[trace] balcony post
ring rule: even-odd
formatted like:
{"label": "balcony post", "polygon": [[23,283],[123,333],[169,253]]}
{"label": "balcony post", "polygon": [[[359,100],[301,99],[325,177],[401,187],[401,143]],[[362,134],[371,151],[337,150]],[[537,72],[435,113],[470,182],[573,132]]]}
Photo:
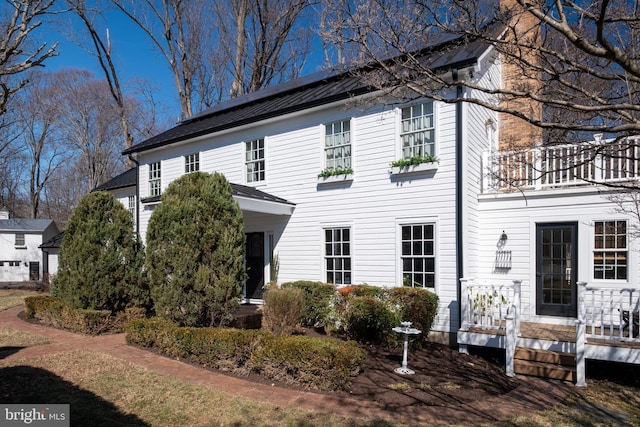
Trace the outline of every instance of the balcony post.
{"label": "balcony post", "polygon": [[507,376],[511,377],[515,376],[514,364],[516,344],[517,339],[514,319],[518,318],[517,307],[513,304],[509,309],[505,318],[506,322],[505,347],[506,364],[505,368],[505,372]]}
{"label": "balcony post", "polygon": [[585,355],[586,333],[586,308],[585,304],[586,282],[577,282],[578,294],[578,318],[576,321],[576,386],[581,387],[586,387],[586,366]]}
{"label": "balcony post", "polygon": [[515,320],[515,332],[518,337],[521,336],[520,321],[521,323],[521,288],[522,280],[513,280],[514,295],[514,299],[513,303],[517,309]]}
{"label": "balcony post", "polygon": [[469,283],[472,279],[460,278],[461,288],[460,296],[461,300],[460,304],[461,316],[461,324],[460,329],[464,331],[468,331],[469,327],[469,318],[471,311],[470,304],[469,287]]}

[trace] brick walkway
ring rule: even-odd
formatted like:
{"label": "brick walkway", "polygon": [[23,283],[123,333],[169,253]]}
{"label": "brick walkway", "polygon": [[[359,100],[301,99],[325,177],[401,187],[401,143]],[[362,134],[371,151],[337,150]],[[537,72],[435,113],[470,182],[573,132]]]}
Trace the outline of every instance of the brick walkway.
{"label": "brick walkway", "polygon": [[24,307],[16,307],[0,312],[0,324],[6,327],[46,337],[52,343],[28,347],[3,358],[7,360],[35,357],[59,352],[83,349],[104,353],[120,359],[134,363],[156,372],[195,384],[205,385],[227,393],[280,406],[289,406],[324,413],[336,413],[348,416],[371,417],[410,424],[423,423],[474,423],[507,419],[517,415],[551,406],[564,400],[568,392],[566,386],[534,379],[528,382],[529,387],[521,387],[503,396],[450,407],[445,406],[435,407],[426,406],[410,407],[400,413],[387,410],[374,402],[271,386],[245,380],[204,369],[126,344],[124,334],[92,337],[38,325],[21,320],[17,315]]}

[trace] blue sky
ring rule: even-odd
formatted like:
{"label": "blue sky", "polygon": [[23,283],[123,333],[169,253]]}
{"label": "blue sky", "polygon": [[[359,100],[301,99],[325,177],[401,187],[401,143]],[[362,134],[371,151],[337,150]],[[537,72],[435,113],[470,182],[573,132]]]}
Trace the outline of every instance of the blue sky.
{"label": "blue sky", "polygon": [[[172,117],[179,118],[180,110],[176,95],[175,85],[167,64],[159,51],[152,46],[146,35],[127,18],[118,12],[113,12],[108,15],[108,21],[106,25],[109,30],[113,55],[121,84],[125,87],[137,78],[147,79],[157,91],[153,94],[162,105],[162,109],[167,109],[167,114]],[[68,41],[63,34],[51,33],[46,36],[48,43],[59,42],[58,51],[59,55],[45,61],[47,70],[57,71],[61,69],[70,68],[86,69],[94,73],[97,78],[103,78],[103,73],[96,58],[85,51],[72,41]]]}
{"label": "blue sky", "polygon": [[[113,55],[121,84],[125,87],[136,79],[146,79],[155,87],[154,98],[161,104],[160,109],[168,117],[170,122],[177,120],[180,114],[180,109],[176,94],[174,79],[162,54],[154,47],[146,34],[121,13],[114,11],[107,14],[107,21],[105,25],[109,30]],[[86,52],[73,42],[67,40],[63,34],[51,32],[45,35],[49,45],[57,40],[60,44],[58,48],[59,56],[48,59],[45,63],[47,70],[55,71],[66,68],[77,68],[86,69],[93,72],[97,78],[104,78],[96,58]],[[323,58],[309,59],[302,74],[309,74],[316,71]],[[69,29],[72,23],[68,23]],[[322,49],[316,49],[317,53]]]}

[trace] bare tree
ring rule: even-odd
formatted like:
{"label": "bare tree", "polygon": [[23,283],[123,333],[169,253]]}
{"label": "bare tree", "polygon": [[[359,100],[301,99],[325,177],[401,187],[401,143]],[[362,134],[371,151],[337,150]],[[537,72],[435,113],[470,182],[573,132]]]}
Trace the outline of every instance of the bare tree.
{"label": "bare tree", "polygon": [[213,39],[202,33],[212,26],[209,21],[211,16],[211,2],[200,0],[191,1],[175,0],[165,0],[157,1],[151,0],[139,1],[113,0],[115,5],[143,30],[165,58],[173,75],[181,110],[182,117],[190,117],[193,113],[193,93],[196,68],[204,63],[205,47],[207,43],[213,43]]}
{"label": "bare tree", "polygon": [[14,111],[16,117],[25,167],[28,173],[28,187],[30,218],[37,218],[41,216],[40,205],[46,187],[53,173],[64,161],[65,148],[61,143],[58,128],[60,121],[60,114],[58,110],[58,104],[61,100],[56,82],[67,77],[64,73],[46,74],[39,72],[31,72],[29,82],[17,96]]}
{"label": "bare tree", "polygon": [[98,21],[104,11],[88,7],[86,0],[66,0],[71,11],[79,18],[88,34],[90,42],[87,50],[96,57],[102,70],[110,92],[118,109],[126,149],[130,147],[134,144],[134,137],[130,129],[131,126],[128,120],[126,98],[122,89],[115,64],[112,55],[110,37],[108,28],[101,28]]}
{"label": "bare tree", "polygon": [[[371,81],[382,88],[409,87],[419,96],[428,96],[444,102],[471,102],[521,119],[541,129],[559,131],[556,135],[583,135],[594,132],[623,135],[640,131],[638,96],[640,79],[639,47],[631,41],[640,38],[640,15],[638,2],[598,0],[582,2],[567,1],[511,0],[496,1],[476,0],[465,1],[421,0],[399,3],[382,0],[347,2],[340,0],[328,0],[326,4],[334,18],[325,24],[324,38],[335,45],[349,48],[350,59],[362,64],[376,64],[382,71]],[[462,42],[482,39],[494,47],[503,61],[519,68],[521,83],[498,88],[486,87],[465,76],[452,80],[438,70],[431,69],[420,55],[420,47],[444,40],[445,36],[456,36]],[[482,96],[461,99],[442,96],[442,90],[460,85],[474,90]],[[522,111],[520,102],[541,105],[544,114],[530,114]]]}
{"label": "bare tree", "polygon": [[[531,132],[509,135],[501,129],[501,149],[522,149],[594,139],[594,134],[604,134],[598,143],[582,145],[581,152],[571,151],[572,159],[556,159],[566,171],[577,166],[576,159],[586,164],[601,156],[615,160],[636,160],[629,147],[638,143],[624,139],[640,132],[640,47],[632,41],[640,38],[640,7],[639,2],[598,0],[580,2],[560,0],[475,0],[461,1],[439,0],[414,0],[406,2],[325,0],[323,35],[329,58],[338,63],[345,58],[352,65],[372,66],[360,74],[368,83],[388,93],[408,97],[427,97],[446,103],[468,102],[496,111],[504,118],[527,124]],[[454,76],[430,65],[426,47],[445,46],[457,47],[480,40],[493,48],[502,65],[502,86],[486,86],[470,74]],[[522,175],[496,177],[516,187],[521,181]],[[621,182],[609,185],[634,189],[635,182]],[[465,96],[449,96],[458,87],[464,88]],[[400,93],[399,88],[409,89]]]}
{"label": "bare tree", "polygon": [[23,87],[27,81],[23,76],[24,72],[32,68],[41,66],[47,58],[57,55],[56,49],[57,43],[47,49],[46,43],[36,44],[34,39],[45,15],[53,13],[54,0],[10,0],[3,2],[0,7],[0,115],[5,112],[8,99]]}
{"label": "bare tree", "polygon": [[[232,80],[230,94],[231,98],[247,93],[253,92],[277,82],[294,78],[299,76],[306,58],[310,51],[311,28],[301,24],[306,19],[311,19],[305,14],[315,2],[307,0],[235,0],[228,3],[221,2],[218,6],[218,14],[219,24],[226,41],[220,47],[227,50],[228,63],[232,64]],[[230,15],[234,19],[225,19]]]}
{"label": "bare tree", "polygon": [[65,97],[63,102],[58,103],[59,113],[62,117],[60,124],[62,135],[81,162],[86,186],[83,193],[86,193],[124,169],[124,161],[120,154],[123,148],[122,131],[119,125],[120,114],[117,106],[114,102],[106,82],[102,80],[96,80],[87,70],[64,70],[65,78],[58,81],[57,85],[59,93]]}
{"label": "bare tree", "polygon": [[202,0],[147,0],[143,1],[113,0],[117,7],[142,29],[163,55],[172,71],[183,118],[192,116],[195,111],[208,107],[225,98],[252,92],[275,83],[293,78],[299,75],[309,50],[309,26],[303,24],[304,13],[312,2],[308,0],[235,0],[227,2],[213,2]]}

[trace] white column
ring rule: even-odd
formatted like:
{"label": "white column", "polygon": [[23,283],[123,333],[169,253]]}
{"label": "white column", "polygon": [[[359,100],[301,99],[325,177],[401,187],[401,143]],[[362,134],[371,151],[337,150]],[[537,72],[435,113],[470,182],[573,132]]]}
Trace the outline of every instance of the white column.
{"label": "white column", "polygon": [[581,387],[586,387],[586,371],[585,354],[586,332],[586,317],[585,304],[586,282],[577,282],[578,296],[578,318],[576,322],[576,386]]}
{"label": "white column", "polygon": [[514,362],[516,343],[517,338],[514,319],[517,317],[517,309],[515,305],[511,305],[505,318],[506,320],[506,326],[505,345],[506,365],[505,370],[508,377],[515,377]]}

